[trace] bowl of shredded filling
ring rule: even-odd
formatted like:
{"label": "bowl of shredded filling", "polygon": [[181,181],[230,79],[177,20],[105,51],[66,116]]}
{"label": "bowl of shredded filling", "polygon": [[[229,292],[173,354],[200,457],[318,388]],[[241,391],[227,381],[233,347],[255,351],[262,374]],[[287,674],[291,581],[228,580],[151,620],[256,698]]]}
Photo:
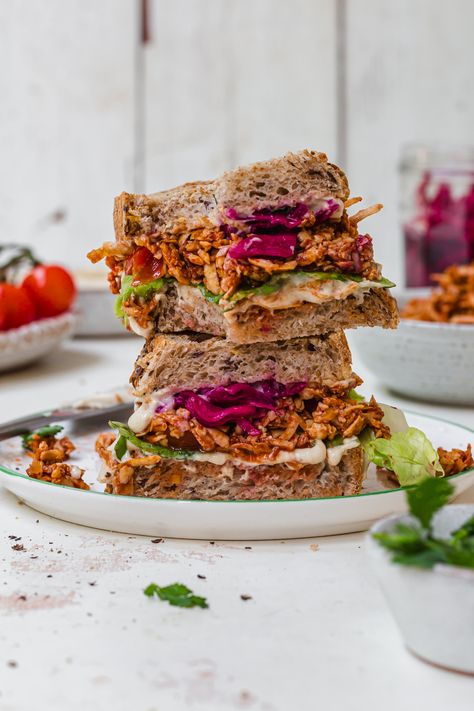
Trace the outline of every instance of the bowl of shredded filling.
{"label": "bowl of shredded filling", "polygon": [[474,380],[473,375],[474,353],[474,261],[470,264],[449,266],[442,274],[435,274],[431,277],[436,286],[431,290],[406,290],[396,295],[401,317],[399,328],[394,332],[377,328],[357,330],[351,334],[352,345],[363,363],[383,382],[394,391],[410,397],[428,401],[456,405],[474,405]]}

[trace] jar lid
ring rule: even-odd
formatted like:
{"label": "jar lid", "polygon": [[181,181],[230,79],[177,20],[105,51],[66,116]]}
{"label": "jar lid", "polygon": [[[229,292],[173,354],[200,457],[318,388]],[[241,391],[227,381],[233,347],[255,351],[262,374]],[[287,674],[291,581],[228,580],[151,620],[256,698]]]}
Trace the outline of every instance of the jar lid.
{"label": "jar lid", "polygon": [[413,144],[403,144],[401,151],[400,163],[399,167],[402,172],[416,170],[428,170],[433,172],[447,174],[451,173],[460,174],[474,174],[474,145],[450,144],[446,143],[430,144]]}

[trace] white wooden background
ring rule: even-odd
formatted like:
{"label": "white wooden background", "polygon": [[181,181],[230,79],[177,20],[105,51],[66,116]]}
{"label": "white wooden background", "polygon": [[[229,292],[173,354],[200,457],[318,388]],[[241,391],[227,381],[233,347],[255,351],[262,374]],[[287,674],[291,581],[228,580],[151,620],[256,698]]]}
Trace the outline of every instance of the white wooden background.
{"label": "white wooden background", "polygon": [[311,147],[324,151],[347,170],[353,192],[384,203],[385,211],[371,221],[379,261],[385,262],[387,275],[402,279],[402,246],[397,219],[398,201],[397,166],[401,144],[412,141],[473,142],[474,98],[472,75],[474,3],[468,0],[309,0],[148,0],[148,41],[143,42],[142,0],[0,0],[0,210],[1,240],[32,243],[44,258],[66,262],[77,268],[86,268],[85,251],[112,236],[111,213],[112,197],[120,191],[154,191],[191,179],[210,177],[239,163],[271,157],[287,150]]}

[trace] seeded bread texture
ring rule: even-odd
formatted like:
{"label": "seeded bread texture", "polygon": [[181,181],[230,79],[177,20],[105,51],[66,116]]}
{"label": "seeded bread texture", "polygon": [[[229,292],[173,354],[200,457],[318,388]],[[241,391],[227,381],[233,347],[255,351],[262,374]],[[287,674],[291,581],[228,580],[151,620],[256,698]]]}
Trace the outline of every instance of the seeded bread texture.
{"label": "seeded bread texture", "polygon": [[224,174],[216,183],[215,196],[221,210],[230,207],[247,214],[256,209],[276,207],[293,202],[311,203],[315,199],[330,197],[346,200],[350,194],[346,176],[340,168],[328,162],[326,154],[308,150],[304,150],[297,153],[289,153],[279,158],[242,167]]}
{"label": "seeded bread texture", "polygon": [[109,478],[106,488],[107,493],[169,499],[204,500],[259,500],[302,499],[354,495],[360,493],[364,476],[362,451],[360,447],[347,451],[338,466],[330,466],[326,463],[315,465],[305,465],[297,470],[285,465],[272,465],[248,466],[229,463],[221,466],[205,462],[188,462],[165,459],[150,467],[137,468],[128,480],[118,476],[119,462]]}
{"label": "seeded bread texture", "polygon": [[317,337],[291,339],[286,341],[256,344],[236,345],[221,337],[212,337],[195,334],[173,335],[157,335],[147,340],[136,362],[131,380],[136,396],[143,396],[161,388],[187,388],[194,389],[206,385],[218,385],[230,382],[251,382],[271,378],[283,383],[304,381],[330,386],[342,381],[348,381],[351,377],[351,356],[345,336],[341,331]]}
{"label": "seeded bread texture", "polygon": [[172,189],[147,195],[123,193],[114,200],[114,223],[116,239],[128,241],[139,235],[155,235],[158,241],[162,232],[168,233],[183,225],[189,229],[220,223],[226,208],[230,207],[246,213],[263,208],[275,208],[298,202],[309,203],[316,199],[330,197],[346,200],[349,194],[347,179],[342,170],[328,162],[325,154],[309,150],[304,150],[297,153],[289,153],[282,157],[238,168],[213,181],[199,181],[185,184]]}
{"label": "seeded bread texture", "polygon": [[215,304],[206,300],[197,288],[187,287],[177,290],[175,286],[171,286],[160,303],[155,322],[155,332],[167,333],[193,331],[227,337],[229,341],[240,344],[284,340],[300,337],[307,337],[344,329],[366,326],[379,326],[385,328],[396,328],[399,321],[398,311],[395,299],[383,288],[375,288],[362,295],[352,295],[342,300],[334,300],[319,304],[303,303],[292,308],[276,310],[265,309],[259,306],[238,305],[230,311],[224,312]]}

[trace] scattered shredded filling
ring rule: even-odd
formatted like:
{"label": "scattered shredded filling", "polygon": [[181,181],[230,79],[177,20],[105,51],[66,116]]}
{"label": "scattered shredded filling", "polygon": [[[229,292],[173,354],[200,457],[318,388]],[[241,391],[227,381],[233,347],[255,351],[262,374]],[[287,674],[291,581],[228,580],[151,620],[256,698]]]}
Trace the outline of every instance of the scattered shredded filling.
{"label": "scattered shredded filling", "polygon": [[[185,220],[177,220],[170,232],[144,234],[131,228],[140,217],[129,211],[127,217],[132,241],[107,243],[87,255],[93,263],[105,259],[110,271],[108,278],[111,291],[119,295],[125,276],[132,276],[134,286],[162,278],[174,278],[179,284],[200,286],[211,298],[229,300],[238,290],[251,288],[263,284],[278,273],[309,270],[353,275],[370,280],[380,280],[380,266],[374,262],[371,236],[359,234],[358,223],[366,217],[379,211],[383,206],[376,204],[349,217],[341,202],[328,198],[323,208],[314,210],[301,203],[276,210],[257,210],[251,216],[239,215],[232,209],[227,210],[226,223],[216,226],[204,217],[201,226],[190,229]],[[123,304],[128,314],[144,323],[156,305],[155,294],[151,290],[145,297],[131,293]],[[345,203],[347,208],[360,198],[353,198]]]}
{"label": "scattered shredded filling", "polygon": [[65,462],[76,448],[68,437],[57,438],[53,436],[42,437],[38,434],[34,434],[28,439],[27,450],[33,460],[26,471],[29,477],[52,483],[86,490],[90,488],[82,479],[85,470]]}
{"label": "scattered shredded filling", "polygon": [[402,311],[401,317],[408,319],[436,322],[447,322],[461,324],[474,324],[474,262],[468,265],[454,265],[446,269],[443,273],[431,275],[431,279],[438,284],[439,288],[435,289],[428,298],[419,298],[410,300]]}
{"label": "scattered shredded filling", "polygon": [[446,476],[457,474],[473,466],[474,466],[474,461],[472,454],[471,444],[469,444],[466,450],[454,449],[449,451],[439,447],[437,450],[441,465]]}

